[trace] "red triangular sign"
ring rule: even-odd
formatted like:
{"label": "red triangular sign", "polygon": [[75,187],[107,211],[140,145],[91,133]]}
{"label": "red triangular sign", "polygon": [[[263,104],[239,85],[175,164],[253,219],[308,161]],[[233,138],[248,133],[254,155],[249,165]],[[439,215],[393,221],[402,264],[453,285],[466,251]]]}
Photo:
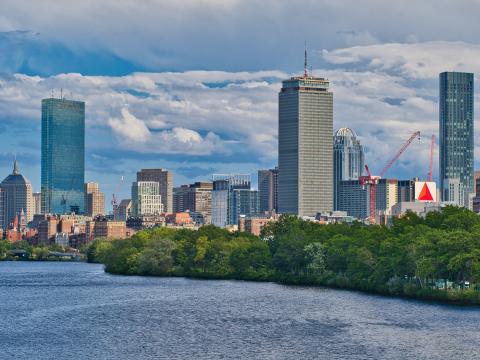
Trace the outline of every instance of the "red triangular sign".
{"label": "red triangular sign", "polygon": [[427,185],[427,183],[424,183],[423,187],[420,193],[419,192],[418,200],[421,201],[433,201],[433,198],[431,193]]}

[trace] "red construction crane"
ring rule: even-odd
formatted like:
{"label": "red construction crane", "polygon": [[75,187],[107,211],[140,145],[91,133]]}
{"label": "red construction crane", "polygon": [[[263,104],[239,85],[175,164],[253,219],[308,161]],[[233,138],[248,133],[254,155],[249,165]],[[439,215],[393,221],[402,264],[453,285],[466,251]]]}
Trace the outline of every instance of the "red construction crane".
{"label": "red construction crane", "polygon": [[397,160],[413,141],[416,138],[420,138],[420,132],[416,130],[410,137],[402,146],[397,152],[393,158],[385,165],[381,172],[379,176],[373,176],[370,171],[367,164],[365,167],[367,174],[366,176],[360,176],[359,180],[362,186],[369,185],[370,187],[370,194],[369,198],[370,204],[370,218],[375,220],[376,210],[376,186],[379,181]]}
{"label": "red construction crane", "polygon": [[429,164],[429,169],[427,177],[427,181],[430,182],[432,181],[432,177],[433,161],[434,152],[435,140],[434,134],[432,134],[431,141],[430,155]]}

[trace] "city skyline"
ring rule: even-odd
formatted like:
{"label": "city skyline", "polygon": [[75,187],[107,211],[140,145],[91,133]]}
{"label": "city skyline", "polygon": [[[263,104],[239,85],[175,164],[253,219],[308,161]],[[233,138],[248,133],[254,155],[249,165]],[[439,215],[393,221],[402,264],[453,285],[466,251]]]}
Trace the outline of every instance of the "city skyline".
{"label": "city skyline", "polygon": [[[335,95],[334,128],[351,127],[365,147],[365,157],[368,164],[384,163],[406,136],[418,128],[426,139],[433,133],[438,136],[438,74],[443,71],[465,71],[480,73],[480,65],[476,62],[480,49],[475,38],[461,26],[447,35],[435,30],[443,23],[434,19],[429,31],[418,25],[384,31],[385,17],[370,18],[352,1],[351,8],[357,10],[358,19],[349,19],[348,25],[314,21],[313,13],[328,14],[326,21],[344,10],[326,2],[304,4],[303,8],[308,16],[304,18],[298,32],[292,34],[272,35],[278,21],[291,10],[291,5],[277,5],[278,13],[255,14],[255,18],[264,16],[266,37],[260,36],[250,43],[240,41],[232,48],[221,33],[219,44],[210,48],[210,56],[199,53],[198,46],[188,39],[197,32],[189,29],[180,30],[176,24],[168,23],[172,39],[181,39],[181,46],[169,39],[154,43],[151,39],[164,32],[166,24],[147,30],[140,24],[136,24],[145,41],[135,54],[127,50],[133,40],[128,36],[117,42],[117,49],[111,49],[112,30],[92,28],[98,35],[98,41],[91,45],[77,33],[78,19],[66,15],[73,27],[54,37],[63,19],[57,24],[38,18],[33,10],[27,18],[20,18],[17,13],[25,6],[5,1],[0,7],[4,16],[0,22],[0,43],[3,49],[16,48],[8,58],[0,56],[0,106],[3,116],[3,126],[0,131],[0,174],[8,175],[15,152],[35,191],[40,191],[39,143],[40,115],[39,101],[53,92],[58,97],[62,88],[65,98],[86,101],[86,181],[100,182],[108,204],[121,176],[126,177],[118,198],[129,198],[129,186],[139,168],[165,168],[175,173],[175,186],[210,179],[212,173],[238,172],[251,174],[254,187],[257,170],[277,166],[276,96],[284,79],[302,74],[303,48],[306,39],[314,75],[328,78]],[[428,140],[413,145],[391,171],[390,177],[411,178],[427,172],[429,147]],[[208,1],[209,6],[220,6],[226,18],[238,25],[249,22],[251,4]],[[189,18],[199,7],[192,3],[187,10],[171,4],[161,13],[155,4],[148,9],[151,14],[162,17],[175,12],[182,12]],[[211,21],[235,38],[244,39],[245,34],[214,17]],[[398,11],[397,5],[368,2],[376,13]],[[110,10],[121,17],[109,2],[94,8],[93,18],[102,11]],[[438,14],[451,15],[456,9],[444,4],[436,6]],[[418,4],[413,19],[420,19],[430,7]],[[136,6],[132,11],[145,14],[147,6]],[[476,29],[476,24],[463,14],[465,24]],[[438,180],[438,158],[434,164],[434,179]],[[73,6],[71,14],[81,14],[81,9]],[[207,26],[206,38],[213,35],[213,29]],[[23,137],[12,136],[21,130]],[[119,24],[109,23],[113,29]],[[261,6],[273,6],[267,2]]]}

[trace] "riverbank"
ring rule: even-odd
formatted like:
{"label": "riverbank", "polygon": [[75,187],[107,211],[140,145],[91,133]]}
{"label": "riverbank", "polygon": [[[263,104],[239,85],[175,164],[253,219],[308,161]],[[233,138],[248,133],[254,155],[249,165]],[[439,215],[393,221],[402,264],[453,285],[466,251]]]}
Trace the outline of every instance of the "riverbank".
{"label": "riverbank", "polygon": [[115,274],[161,276],[181,276],[208,279],[230,279],[273,282],[296,285],[312,285],[355,290],[371,293],[436,301],[465,305],[480,305],[480,242],[480,216],[465,209],[448,207],[440,213],[430,213],[424,220],[411,213],[395,222],[393,227],[337,224],[321,225],[301,220],[292,216],[284,216],[277,222],[271,223],[264,229],[261,237],[243,233],[231,233],[213,226],[206,226],[196,231],[160,228],[142,231],[127,240],[97,241],[86,250],[87,261],[105,263],[105,271]]}

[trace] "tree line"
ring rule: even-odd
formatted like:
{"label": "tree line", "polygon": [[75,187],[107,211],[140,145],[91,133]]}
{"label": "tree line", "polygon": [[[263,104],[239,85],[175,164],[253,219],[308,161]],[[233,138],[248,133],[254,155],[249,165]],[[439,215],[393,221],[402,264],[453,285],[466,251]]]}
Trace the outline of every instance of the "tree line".
{"label": "tree line", "polygon": [[184,276],[223,279],[237,279],[326,286],[352,289],[383,294],[433,299],[468,304],[480,304],[480,216],[468,210],[450,206],[439,212],[430,212],[424,219],[411,212],[399,219],[395,219],[391,227],[379,226],[367,226],[361,223],[322,225],[302,220],[294,216],[283,216],[276,222],[271,222],[264,228],[260,237],[238,232],[231,233],[211,225],[202,227],[198,231],[156,228],[139,232],[129,239],[109,241],[105,239],[94,242],[86,251],[88,261],[103,263],[107,272],[119,274],[161,276]]}

